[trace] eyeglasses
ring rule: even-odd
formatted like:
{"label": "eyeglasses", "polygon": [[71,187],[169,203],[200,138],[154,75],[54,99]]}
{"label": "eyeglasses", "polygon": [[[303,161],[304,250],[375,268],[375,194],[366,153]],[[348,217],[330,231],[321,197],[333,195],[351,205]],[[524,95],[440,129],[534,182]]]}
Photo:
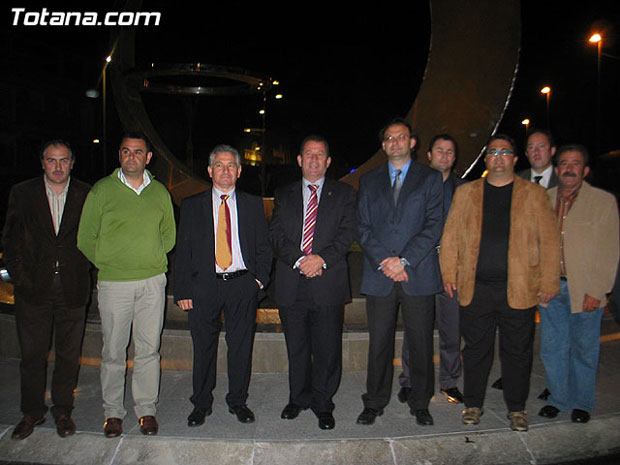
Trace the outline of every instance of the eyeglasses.
{"label": "eyeglasses", "polygon": [[506,156],[513,155],[514,152],[512,150],[504,149],[496,150],[498,149],[487,149],[486,151],[486,155],[495,156],[501,155],[502,156]]}
{"label": "eyeglasses", "polygon": [[406,141],[406,140],[410,139],[410,136],[405,134],[399,134],[395,136],[391,135],[385,137],[384,140],[386,142],[390,142],[396,140],[398,140],[400,142]]}

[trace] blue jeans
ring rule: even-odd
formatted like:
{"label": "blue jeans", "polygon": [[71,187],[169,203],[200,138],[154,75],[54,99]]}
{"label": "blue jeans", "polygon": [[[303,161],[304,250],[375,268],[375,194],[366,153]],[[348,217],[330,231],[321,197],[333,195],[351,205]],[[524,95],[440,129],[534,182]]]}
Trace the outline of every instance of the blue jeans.
{"label": "blue jeans", "polygon": [[567,282],[561,281],[560,294],[553,299],[546,308],[540,308],[540,353],[546,372],[547,386],[551,393],[547,403],[562,411],[578,409],[590,412],[594,409],[596,380],[600,346],[600,331],[603,308],[591,312],[571,313],[569,292]]}

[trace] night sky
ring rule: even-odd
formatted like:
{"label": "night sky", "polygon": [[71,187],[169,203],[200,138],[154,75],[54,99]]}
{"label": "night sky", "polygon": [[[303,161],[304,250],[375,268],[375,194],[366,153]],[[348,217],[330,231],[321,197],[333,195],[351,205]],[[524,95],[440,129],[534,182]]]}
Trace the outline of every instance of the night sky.
{"label": "night sky", "polygon": [[[391,2],[381,7],[358,4],[335,13],[325,4],[291,4],[282,8],[262,7],[215,6],[206,2],[202,11],[160,0],[144,0],[142,10],[162,12],[162,25],[139,29],[135,56],[140,68],[154,63],[183,63],[192,62],[239,67],[279,79],[284,99],[268,103],[267,128],[271,143],[296,151],[300,139],[309,133],[322,133],[330,142],[335,163],[331,175],[341,176],[370,157],[378,149],[377,130],[391,116],[404,116],[411,107],[422,80],[427,57],[430,33],[429,5],[424,2]],[[559,1],[538,2],[527,0],[522,2],[522,50],[514,91],[499,129],[514,136],[522,149],[524,129],[520,121],[527,116],[534,126],[546,126],[546,102],[538,90],[544,85],[551,85],[550,124],[558,143],[577,142],[586,144],[592,152],[620,149],[617,134],[620,127],[620,113],[617,109],[620,93],[620,7],[617,1],[579,2],[578,8]],[[258,98],[185,98],[152,95],[144,98],[154,124],[170,148],[183,159],[191,123],[195,158],[203,157],[217,143],[238,141],[243,127],[260,125]],[[47,46],[63,48],[67,54],[67,63],[58,66],[76,67],[71,85],[83,86],[84,91],[95,84],[108,51],[111,31],[105,28],[11,27],[11,7],[20,6],[18,1],[3,7],[4,34],[44,41]],[[121,9],[113,2],[68,2],[20,2],[29,10],[76,11],[94,10],[103,12]],[[597,25],[604,29],[604,53],[601,68],[601,136],[597,144],[595,136],[597,78],[596,47],[587,43],[587,36]],[[118,130],[112,106],[110,132]],[[81,57],[77,64],[72,55]]]}

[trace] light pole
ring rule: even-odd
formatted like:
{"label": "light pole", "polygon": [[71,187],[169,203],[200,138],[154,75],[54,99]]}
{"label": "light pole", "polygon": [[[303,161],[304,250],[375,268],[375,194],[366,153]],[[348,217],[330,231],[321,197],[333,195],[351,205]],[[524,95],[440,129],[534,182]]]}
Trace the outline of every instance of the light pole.
{"label": "light pole", "polygon": [[527,138],[528,129],[529,131],[530,120],[527,118],[526,118],[521,121],[521,124],[525,126],[525,135]]}
{"label": "light pole", "polygon": [[596,119],[596,138],[595,142],[596,146],[596,154],[598,154],[600,146],[599,144],[600,134],[600,118],[601,96],[601,58],[602,42],[602,37],[599,33],[595,33],[588,38],[590,43],[597,43],[597,96]]}
{"label": "light pole", "polygon": [[546,113],[547,125],[547,129],[550,130],[550,101],[551,89],[549,86],[545,86],[539,91],[546,96]]}

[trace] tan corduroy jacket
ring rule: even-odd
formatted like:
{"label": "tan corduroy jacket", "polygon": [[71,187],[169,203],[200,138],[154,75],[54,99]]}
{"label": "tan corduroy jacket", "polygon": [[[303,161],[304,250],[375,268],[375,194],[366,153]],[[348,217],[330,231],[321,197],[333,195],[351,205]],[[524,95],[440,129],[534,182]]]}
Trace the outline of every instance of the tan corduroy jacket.
{"label": "tan corduroy jacket", "polygon": [[[600,189],[593,187],[584,181],[574,203],[564,221],[564,256],[572,313],[579,313],[583,311],[583,301],[585,293],[599,300],[604,304],[607,293],[611,291],[614,281],[620,253],[619,222],[617,203],[613,195]],[[558,187],[548,190],[549,198],[555,207]]]}
{"label": "tan corduroy jacket", "polygon": [[[559,293],[560,257],[560,243],[559,228],[544,188],[515,175],[511,203],[508,266],[507,299],[510,307],[520,309],[533,307],[539,303],[538,292],[543,292],[555,295]],[[456,190],[448,216],[441,241],[440,256],[440,264],[444,283],[457,283],[459,303],[464,306],[469,305],[473,297],[482,226],[484,179],[480,179],[461,186]]]}

